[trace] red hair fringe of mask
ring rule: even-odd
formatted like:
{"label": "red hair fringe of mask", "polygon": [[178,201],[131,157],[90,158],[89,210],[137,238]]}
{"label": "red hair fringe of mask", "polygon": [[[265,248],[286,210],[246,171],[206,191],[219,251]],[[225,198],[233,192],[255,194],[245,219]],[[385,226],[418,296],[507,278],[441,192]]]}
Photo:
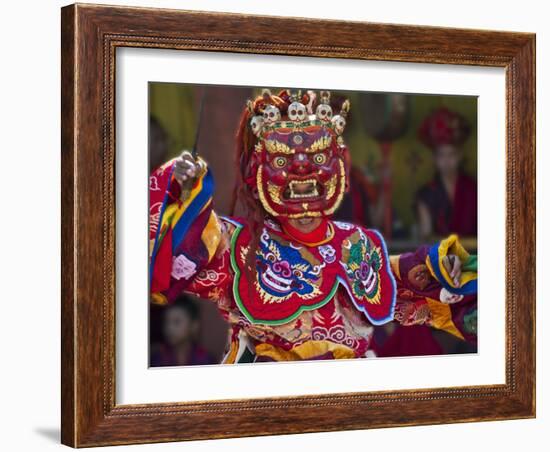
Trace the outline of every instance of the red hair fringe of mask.
{"label": "red hair fringe of mask", "polygon": [[[252,113],[248,105],[242,112],[236,137],[235,163],[237,171],[237,175],[232,195],[231,210],[231,215],[235,215],[237,204],[241,204],[248,222],[251,239],[245,261],[245,272],[248,280],[253,282],[256,278],[255,252],[259,245],[261,233],[264,225],[265,213],[257,197],[256,189],[247,184],[246,180],[250,175],[248,174],[251,154],[254,150],[256,139],[249,126],[252,116],[261,114],[267,105],[274,105],[280,110],[281,114],[286,113],[289,103],[288,90],[283,90],[277,97],[266,91],[254,99],[251,105]],[[252,286],[249,284],[249,296],[252,297]]]}

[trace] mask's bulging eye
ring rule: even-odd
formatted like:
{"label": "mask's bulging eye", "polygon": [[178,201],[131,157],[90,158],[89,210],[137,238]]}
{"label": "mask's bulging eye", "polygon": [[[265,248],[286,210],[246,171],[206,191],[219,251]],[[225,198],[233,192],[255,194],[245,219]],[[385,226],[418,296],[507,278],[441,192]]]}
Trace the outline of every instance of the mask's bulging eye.
{"label": "mask's bulging eye", "polygon": [[273,159],[272,163],[275,168],[282,168],[286,165],[287,161],[288,160],[284,157],[280,156]]}
{"label": "mask's bulging eye", "polygon": [[315,154],[313,158],[314,163],[321,165],[325,163],[327,159],[326,155],[322,153],[317,153],[319,154]]}

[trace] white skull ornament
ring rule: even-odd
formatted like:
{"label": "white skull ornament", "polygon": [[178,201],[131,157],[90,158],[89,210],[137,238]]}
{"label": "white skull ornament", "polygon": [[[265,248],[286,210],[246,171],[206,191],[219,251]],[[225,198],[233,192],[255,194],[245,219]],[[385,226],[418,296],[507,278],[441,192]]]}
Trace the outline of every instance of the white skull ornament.
{"label": "white skull ornament", "polygon": [[296,101],[289,104],[287,112],[288,112],[288,116],[291,121],[297,122],[301,122],[305,120],[306,114],[306,107],[301,103]]}
{"label": "white skull ornament", "polygon": [[331,106],[328,104],[322,103],[317,106],[316,111],[316,116],[319,120],[324,121],[330,121],[332,117],[333,112]]}
{"label": "white skull ornament", "polygon": [[280,112],[278,108],[272,105],[267,105],[264,110],[263,113],[263,118],[265,123],[267,124],[271,124],[280,120],[281,116]]}
{"label": "white skull ornament", "polygon": [[343,116],[339,115],[337,115],[332,118],[332,123],[334,130],[338,135],[342,134],[345,128],[346,124],[346,120]]}
{"label": "white skull ornament", "polygon": [[261,116],[253,116],[250,121],[250,126],[253,133],[257,136],[260,134],[264,121],[264,118]]}

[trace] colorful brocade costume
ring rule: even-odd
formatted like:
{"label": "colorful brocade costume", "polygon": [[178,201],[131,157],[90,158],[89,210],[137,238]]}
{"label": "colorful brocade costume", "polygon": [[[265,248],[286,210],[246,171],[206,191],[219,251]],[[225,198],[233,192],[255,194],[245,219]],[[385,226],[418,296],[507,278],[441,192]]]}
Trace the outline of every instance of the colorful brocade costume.
{"label": "colorful brocade costume", "polygon": [[[175,161],[168,162],[152,174],[150,180],[150,286],[153,303],[167,304],[184,292],[215,302],[230,327],[230,338],[224,363],[365,357],[371,356],[374,327],[395,320],[404,325],[422,324],[445,330],[459,338],[475,342],[477,326],[477,278],[475,257],[468,255],[454,236],[432,247],[423,247],[413,253],[389,257],[383,239],[378,232],[329,219],[345,190],[345,150],[341,137],[343,127],[337,116],[324,118],[319,109],[329,107],[326,101],[319,104],[316,117],[297,116],[295,109],[305,106],[290,96],[286,99],[249,105],[245,126],[257,139],[248,139],[254,149],[243,172],[243,179],[257,190],[265,215],[263,223],[255,232],[247,219],[218,217],[212,206],[213,179],[209,170],[204,172],[185,196],[174,176]],[[448,253],[459,257],[463,268],[460,287],[455,288],[441,261]],[[314,216],[318,211],[322,221],[312,233],[300,234],[285,219]],[[272,122],[268,120],[274,104],[279,105]],[[347,108],[339,115],[343,122]],[[281,109],[286,115],[286,121],[281,119]],[[254,121],[263,122],[258,128]]]}

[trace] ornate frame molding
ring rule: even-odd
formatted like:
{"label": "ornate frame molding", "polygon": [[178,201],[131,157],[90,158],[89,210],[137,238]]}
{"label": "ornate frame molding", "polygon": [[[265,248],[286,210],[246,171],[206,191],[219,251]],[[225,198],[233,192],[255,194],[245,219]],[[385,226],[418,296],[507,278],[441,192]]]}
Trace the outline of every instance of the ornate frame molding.
{"label": "ornate frame molding", "polygon": [[[75,4],[62,9],[62,443],[75,447],[322,431],[535,417],[535,36],[531,34],[321,20],[86,5]],[[498,385],[237,400],[120,406],[115,404],[115,168],[115,79],[116,49],[120,47],[140,47],[339,58],[504,67],[506,71],[507,142],[506,221],[506,384]],[[322,36],[308,36],[300,43],[292,42],[285,30],[314,26],[329,30]],[[273,26],[282,32],[273,37],[268,31]]]}

